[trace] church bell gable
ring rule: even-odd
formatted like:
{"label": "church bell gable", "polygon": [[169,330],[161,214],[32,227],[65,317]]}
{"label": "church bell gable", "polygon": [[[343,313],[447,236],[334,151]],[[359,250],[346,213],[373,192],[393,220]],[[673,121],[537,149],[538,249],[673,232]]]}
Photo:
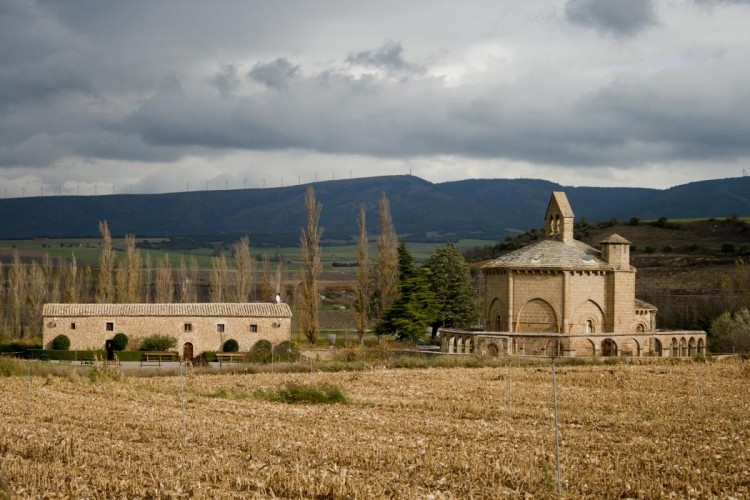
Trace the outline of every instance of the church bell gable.
{"label": "church bell gable", "polygon": [[574,230],[574,215],[567,197],[564,192],[553,192],[545,215],[545,232],[548,238],[555,238],[566,243],[573,241]]}

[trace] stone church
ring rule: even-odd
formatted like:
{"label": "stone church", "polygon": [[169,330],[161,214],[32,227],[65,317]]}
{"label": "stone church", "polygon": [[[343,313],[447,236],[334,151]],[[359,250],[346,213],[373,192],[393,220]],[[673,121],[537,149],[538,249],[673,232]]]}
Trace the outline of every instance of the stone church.
{"label": "stone church", "polygon": [[553,192],[545,216],[545,239],[495,259],[484,266],[485,291],[484,304],[485,331],[477,332],[441,330],[442,351],[450,353],[480,353],[485,355],[590,356],[634,356],[685,357],[705,354],[706,333],[702,331],[661,331],[656,328],[656,307],[636,298],[636,270],[630,263],[630,242],[614,233],[602,241],[600,250],[574,239],[574,213],[564,192]]}

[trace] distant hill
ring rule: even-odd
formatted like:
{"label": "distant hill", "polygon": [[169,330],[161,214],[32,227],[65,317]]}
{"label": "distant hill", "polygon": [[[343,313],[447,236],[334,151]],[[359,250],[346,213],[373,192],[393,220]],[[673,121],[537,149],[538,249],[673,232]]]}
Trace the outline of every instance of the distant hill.
{"label": "distant hill", "polygon": [[[673,218],[750,216],[750,181],[748,177],[697,182],[666,189],[568,187],[542,180],[520,179],[467,180],[434,184],[413,176],[385,176],[314,183],[316,196],[323,205],[321,224],[325,229],[324,240],[328,243],[352,242],[356,233],[356,221],[360,205],[367,209],[369,233],[376,234],[378,198],[383,191],[388,196],[396,229],[405,239],[413,241],[442,241],[469,238],[497,240],[541,225],[551,190],[565,190],[578,219],[592,220],[627,219],[634,216],[649,219],[664,216]],[[305,219],[303,202],[306,185],[279,188],[189,192],[146,195],[68,196],[32,197],[0,200],[0,238],[65,237],[97,236],[97,221],[106,219],[114,236],[132,233],[142,237],[211,235],[227,237],[249,234],[254,245],[295,245]]]}

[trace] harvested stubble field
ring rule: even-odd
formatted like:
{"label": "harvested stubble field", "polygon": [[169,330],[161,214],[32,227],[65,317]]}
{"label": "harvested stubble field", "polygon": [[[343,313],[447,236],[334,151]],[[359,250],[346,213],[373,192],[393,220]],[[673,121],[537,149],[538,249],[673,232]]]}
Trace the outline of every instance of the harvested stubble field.
{"label": "harvested stubble field", "polygon": [[[197,375],[184,378],[184,425],[182,377],[127,378],[120,380],[78,377],[1,377],[0,487],[9,495],[24,497],[170,497],[467,498],[556,496],[551,371],[549,364],[512,368],[512,408],[509,412],[508,367],[395,370],[305,374]],[[706,363],[601,364],[557,367],[563,494],[569,497],[750,497],[750,361],[730,360]],[[254,397],[258,390],[269,391],[288,383],[329,384],[341,388],[350,401],[346,404],[308,405],[273,402]]]}

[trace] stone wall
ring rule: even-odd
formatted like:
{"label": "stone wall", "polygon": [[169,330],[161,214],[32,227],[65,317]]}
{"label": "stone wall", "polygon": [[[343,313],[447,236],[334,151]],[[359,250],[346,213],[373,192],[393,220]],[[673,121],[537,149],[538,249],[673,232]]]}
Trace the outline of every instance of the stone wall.
{"label": "stone wall", "polygon": [[[43,333],[44,348],[50,349],[52,340],[58,335],[65,334],[71,339],[71,350],[104,349],[105,341],[112,338],[116,333],[124,333],[129,338],[128,349],[137,349],[142,339],[153,334],[168,335],[177,339],[176,350],[181,354],[186,343],[192,343],[194,356],[204,351],[221,351],[224,342],[231,338],[238,342],[240,351],[249,351],[258,340],[265,339],[276,345],[282,341],[291,340],[291,318],[245,317],[152,317],[114,316],[112,317],[82,317],[44,318]],[[111,329],[107,328],[111,322]]]}

